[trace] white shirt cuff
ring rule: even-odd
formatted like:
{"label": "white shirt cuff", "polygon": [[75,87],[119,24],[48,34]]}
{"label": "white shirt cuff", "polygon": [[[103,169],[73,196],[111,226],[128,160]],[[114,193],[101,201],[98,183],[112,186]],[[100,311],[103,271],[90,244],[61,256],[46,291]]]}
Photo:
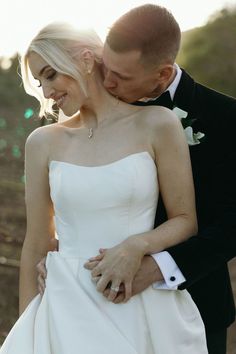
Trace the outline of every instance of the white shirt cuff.
{"label": "white shirt cuff", "polygon": [[159,281],[157,282],[152,285],[154,289],[176,290],[177,290],[178,286],[184,282],[186,281],[186,280],[176,263],[172,257],[167,251],[162,251],[164,252],[157,253],[152,255],[153,259],[155,260],[159,267],[162,273],[164,279],[163,281]]}

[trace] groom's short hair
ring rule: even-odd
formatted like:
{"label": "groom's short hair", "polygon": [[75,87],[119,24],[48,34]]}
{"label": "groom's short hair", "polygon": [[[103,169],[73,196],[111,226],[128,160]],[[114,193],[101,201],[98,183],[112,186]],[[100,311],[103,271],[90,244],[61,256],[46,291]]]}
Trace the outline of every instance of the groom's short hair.
{"label": "groom's short hair", "polygon": [[146,4],[132,9],[119,18],[111,27],[105,41],[114,52],[126,52],[134,50],[137,50],[141,52],[141,60],[144,65],[158,65],[162,63],[174,63],[180,46],[181,34],[180,28],[174,17],[166,8],[152,4]]}

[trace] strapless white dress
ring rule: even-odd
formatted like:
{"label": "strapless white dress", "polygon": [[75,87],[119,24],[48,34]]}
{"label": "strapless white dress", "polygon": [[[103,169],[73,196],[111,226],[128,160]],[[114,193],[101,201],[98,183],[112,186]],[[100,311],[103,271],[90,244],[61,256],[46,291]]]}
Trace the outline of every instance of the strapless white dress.
{"label": "strapless white dress", "polygon": [[126,304],[114,304],[106,300],[96,289],[89,272],[83,266],[88,258],[97,254],[100,247],[108,248],[120,242],[130,235],[144,232],[153,228],[158,196],[158,182],[155,164],[148,152],[139,152],[112,163],[95,167],[87,167],[59,161],[51,161],[49,168],[51,195],[54,204],[56,229],[59,240],[59,252],[49,252],[47,259],[47,276],[46,289],[42,299],[39,294],[32,301],[12,329],[0,350],[0,354],[146,354],[207,354],[204,326],[198,310],[191,297],[187,291],[154,290],[151,286],[139,295],[134,296]]}

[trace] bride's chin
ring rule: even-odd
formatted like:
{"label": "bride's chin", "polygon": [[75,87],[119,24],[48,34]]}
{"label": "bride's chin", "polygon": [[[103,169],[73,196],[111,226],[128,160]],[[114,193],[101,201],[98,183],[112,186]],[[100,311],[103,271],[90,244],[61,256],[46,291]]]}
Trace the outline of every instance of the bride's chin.
{"label": "bride's chin", "polygon": [[64,114],[65,115],[69,117],[71,117],[75,115],[78,111],[80,109],[61,109]]}

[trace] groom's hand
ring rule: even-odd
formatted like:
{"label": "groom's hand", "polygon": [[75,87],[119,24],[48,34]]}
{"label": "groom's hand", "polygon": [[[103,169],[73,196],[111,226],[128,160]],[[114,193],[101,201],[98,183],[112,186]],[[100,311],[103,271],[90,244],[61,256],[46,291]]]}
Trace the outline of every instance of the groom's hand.
{"label": "groom's hand", "polygon": [[[45,290],[46,284],[47,271],[46,268],[46,257],[45,257],[41,259],[36,266],[37,271],[38,275],[37,280],[38,288],[39,292],[41,295],[42,296]],[[58,251],[58,240],[54,238],[53,237],[50,241],[50,250],[53,251]]]}
{"label": "groom's hand", "polygon": [[[157,264],[151,256],[144,256],[140,267],[134,278],[132,285],[132,296],[138,294],[147,288],[155,282],[163,280],[162,274]],[[123,302],[125,298],[125,294],[123,285],[121,285],[118,293],[116,297],[113,301],[115,303],[119,303]],[[90,270],[94,269],[99,262],[94,256],[93,261],[86,263],[85,267]],[[110,290],[108,287],[103,293],[104,296],[107,297],[109,296]]]}
{"label": "groom's hand", "polygon": [[36,267],[38,274],[37,281],[38,285],[38,289],[41,296],[42,296],[45,290],[45,284],[47,275],[46,266],[46,257],[42,258]]}

